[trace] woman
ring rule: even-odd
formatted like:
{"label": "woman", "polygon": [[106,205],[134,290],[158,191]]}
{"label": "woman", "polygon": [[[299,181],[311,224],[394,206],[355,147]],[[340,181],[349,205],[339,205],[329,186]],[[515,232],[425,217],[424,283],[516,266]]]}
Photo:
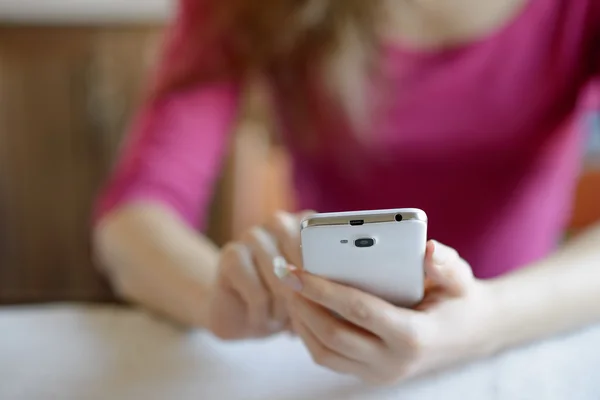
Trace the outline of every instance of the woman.
{"label": "woman", "polygon": [[[393,382],[600,321],[600,227],[556,250],[570,213],[584,138],[577,127],[586,89],[600,73],[600,2],[593,0],[473,0],[451,1],[277,0],[262,2],[260,7],[243,0],[187,0],[183,2],[153,94],[141,113],[117,170],[100,202],[96,246],[107,274],[120,294],[188,326],[207,328],[223,339],[263,337],[292,328],[303,340],[315,360],[323,366],[373,382]],[[301,272],[298,238],[299,215],[279,213],[267,225],[253,229],[242,240],[219,250],[195,230],[209,201],[246,78],[259,72],[269,80],[284,140],[293,156],[298,203],[305,209],[328,211],[418,207],[429,213],[431,235],[441,242],[429,242],[425,264],[429,283],[426,300],[416,310],[400,309],[369,295]],[[333,318],[331,310],[345,318]]]}

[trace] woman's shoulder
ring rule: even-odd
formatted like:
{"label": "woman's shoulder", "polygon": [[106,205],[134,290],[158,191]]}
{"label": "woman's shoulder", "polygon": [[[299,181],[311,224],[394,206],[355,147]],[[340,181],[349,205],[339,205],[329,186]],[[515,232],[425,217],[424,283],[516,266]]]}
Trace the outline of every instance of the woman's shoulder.
{"label": "woman's shoulder", "polygon": [[582,31],[592,33],[596,36],[600,31],[600,1],[596,0],[581,0],[577,1],[567,0],[528,0],[534,2],[536,1],[549,3],[555,10],[557,16],[561,18],[564,26],[574,31]]}
{"label": "woman's shoulder", "polygon": [[580,63],[582,59],[586,64],[590,61],[595,64],[600,57],[600,0],[528,0],[530,11],[528,18],[522,29],[539,33],[535,40],[535,44],[539,51],[548,54],[552,54],[556,62],[564,62],[569,63],[574,60]]}
{"label": "woman's shoulder", "polygon": [[530,22],[534,23],[538,22],[542,22],[549,18],[555,19],[558,24],[557,28],[568,26],[575,30],[592,26],[597,26],[600,22],[600,1],[596,0],[580,0],[576,1],[570,0],[525,0],[525,7],[529,12]]}

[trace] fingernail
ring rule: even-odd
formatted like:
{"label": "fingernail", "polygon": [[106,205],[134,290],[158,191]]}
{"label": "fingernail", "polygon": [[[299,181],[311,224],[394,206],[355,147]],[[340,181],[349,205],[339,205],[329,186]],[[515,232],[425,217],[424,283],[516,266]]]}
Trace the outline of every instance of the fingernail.
{"label": "fingernail", "polygon": [[432,240],[432,241],[434,245],[434,249],[432,257],[434,263],[438,265],[444,265],[447,259],[448,255],[447,249],[442,245],[438,242],[434,240]]}
{"label": "fingernail", "polygon": [[273,259],[273,270],[275,274],[278,278],[283,279],[289,272],[288,264],[284,257],[278,256]]}
{"label": "fingernail", "polygon": [[276,257],[273,262],[274,268],[274,273],[280,280],[283,284],[287,286],[291,289],[297,292],[301,291],[303,286],[301,281],[295,273],[295,268],[290,266],[283,257]]}
{"label": "fingernail", "polygon": [[296,230],[298,230],[299,221],[294,216],[289,213],[285,212],[279,212],[278,215],[283,224],[288,231],[295,233]]}

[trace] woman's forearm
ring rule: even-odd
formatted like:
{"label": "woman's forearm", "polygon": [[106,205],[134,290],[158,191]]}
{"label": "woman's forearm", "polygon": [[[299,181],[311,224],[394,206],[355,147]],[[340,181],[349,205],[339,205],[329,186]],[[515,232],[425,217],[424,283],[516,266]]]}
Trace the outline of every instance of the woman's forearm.
{"label": "woman's forearm", "polygon": [[116,211],[104,218],[95,230],[94,245],[101,267],[105,271],[117,293],[126,299],[139,304],[161,314],[187,327],[206,327],[208,301],[216,276],[218,257],[218,249],[207,239],[199,235],[183,223],[170,211],[158,205],[146,204],[133,204]]}
{"label": "woman's forearm", "polygon": [[528,268],[490,282],[495,304],[495,311],[490,323],[495,350],[499,350],[575,329],[600,321],[600,226],[597,226],[571,242],[551,257]]}

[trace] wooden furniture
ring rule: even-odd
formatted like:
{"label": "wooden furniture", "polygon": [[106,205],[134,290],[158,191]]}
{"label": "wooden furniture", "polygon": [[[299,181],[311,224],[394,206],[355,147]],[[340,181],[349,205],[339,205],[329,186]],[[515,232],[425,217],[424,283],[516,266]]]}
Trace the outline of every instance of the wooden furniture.
{"label": "wooden furniture", "polygon": [[89,247],[91,205],[101,183],[109,172],[130,114],[135,106],[146,68],[152,63],[160,30],[153,27],[99,29],[91,27],[28,27],[4,26],[0,29],[0,210],[0,302],[23,302],[53,300],[110,300],[111,294],[92,266]]}
{"label": "wooden furniture", "polygon": [[[93,201],[101,185],[110,172],[129,120],[138,104],[148,70],[154,63],[161,42],[162,26],[154,24],[98,25],[88,25],[0,25],[0,303],[52,301],[110,301],[113,297],[106,284],[93,267],[90,250],[90,219]],[[263,222],[272,209],[286,207],[285,156],[272,146],[264,124],[260,97],[251,96],[240,120],[210,214],[209,236],[221,245],[253,225]]]}

